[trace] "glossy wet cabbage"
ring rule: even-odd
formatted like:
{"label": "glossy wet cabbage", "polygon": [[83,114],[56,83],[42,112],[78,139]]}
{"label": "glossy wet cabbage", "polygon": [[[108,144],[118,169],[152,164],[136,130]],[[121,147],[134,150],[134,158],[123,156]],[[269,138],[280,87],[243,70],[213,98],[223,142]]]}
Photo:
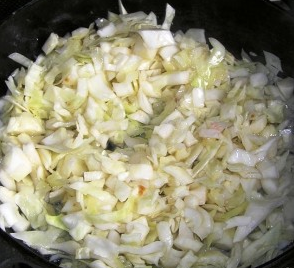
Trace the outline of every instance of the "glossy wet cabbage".
{"label": "glossy wet cabbage", "polygon": [[24,66],[13,73],[6,82],[9,92],[1,100],[0,228],[13,228],[12,236],[23,241],[43,254],[50,254],[52,259],[61,259],[61,267],[138,267],[245,267],[251,264],[257,265],[276,256],[285,245],[293,240],[293,193],[292,170],[293,165],[291,108],[294,83],[292,78],[279,78],[278,74],[282,71],[279,58],[265,51],[266,64],[253,61],[243,50],[241,60],[234,58],[217,39],[210,38],[207,44],[203,29],[193,29],[171,33],[170,27],[176,11],[168,4],[164,22],[158,25],[155,13],[146,14],[141,11],[129,14],[120,3],[120,15],[109,12],[108,19],[99,19],[87,28],[80,28],[63,37],[52,33],[43,47],[43,53],[33,62],[17,52],[9,56]]}

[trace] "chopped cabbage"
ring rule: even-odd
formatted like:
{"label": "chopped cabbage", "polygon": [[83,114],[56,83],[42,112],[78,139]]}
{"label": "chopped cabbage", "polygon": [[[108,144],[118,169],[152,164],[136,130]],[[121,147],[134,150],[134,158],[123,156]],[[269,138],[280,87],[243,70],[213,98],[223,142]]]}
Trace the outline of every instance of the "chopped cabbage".
{"label": "chopped cabbage", "polygon": [[161,25],[152,11],[148,15],[142,11],[129,14],[119,0],[120,15],[109,12],[107,19],[98,19],[87,28],[81,27],[62,37],[52,32],[42,48],[42,53],[35,62],[18,53],[13,53],[9,57],[23,66],[5,81],[9,91],[1,100],[0,165],[0,228],[13,230],[12,236],[45,254],[53,255],[52,259],[61,259],[61,267],[127,268],[160,267],[166,268],[219,267],[237,268],[257,265],[270,259],[280,253],[283,245],[290,243],[294,237],[294,218],[293,209],[294,191],[292,173],[294,167],[291,106],[293,99],[294,81],[291,77],[281,78],[277,76],[282,70],[280,59],[269,52],[264,52],[266,64],[256,63],[242,50],[242,60],[235,59],[217,39],[209,38],[207,44],[204,30],[195,28],[175,33],[169,31],[176,12],[170,5],[166,5],[166,15]]}

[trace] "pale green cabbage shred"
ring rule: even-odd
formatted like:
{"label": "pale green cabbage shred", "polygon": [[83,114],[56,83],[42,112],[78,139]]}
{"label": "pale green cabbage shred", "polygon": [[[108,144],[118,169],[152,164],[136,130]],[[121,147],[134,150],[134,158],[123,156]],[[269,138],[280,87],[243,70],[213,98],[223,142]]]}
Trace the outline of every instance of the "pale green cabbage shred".
{"label": "pale green cabbage shred", "polygon": [[24,66],[13,73],[7,80],[8,94],[1,99],[0,228],[13,228],[12,236],[23,241],[43,254],[51,254],[53,259],[61,259],[60,267],[123,268],[163,267],[168,268],[224,267],[232,268],[258,265],[275,257],[294,237],[294,212],[292,133],[290,116],[294,83],[292,78],[280,78],[276,75],[282,70],[279,58],[265,51],[266,64],[255,62],[243,51],[241,61],[233,57],[218,40],[212,38],[206,43],[203,29],[193,29],[171,33],[170,27],[176,11],[169,4],[163,25],[158,25],[155,13],[146,14],[142,11],[128,14],[120,2],[120,15],[109,12],[108,19],[97,19],[98,32],[92,23],[89,28],[80,28],[61,38],[53,32],[44,45],[42,54],[34,62],[15,52],[10,57]]}

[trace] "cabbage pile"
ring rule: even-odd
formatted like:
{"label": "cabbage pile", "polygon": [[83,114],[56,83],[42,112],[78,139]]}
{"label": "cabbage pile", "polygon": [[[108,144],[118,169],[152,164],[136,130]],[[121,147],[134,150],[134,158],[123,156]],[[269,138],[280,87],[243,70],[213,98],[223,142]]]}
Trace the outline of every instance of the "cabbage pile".
{"label": "cabbage pile", "polygon": [[251,56],[242,51],[242,60],[237,60],[220,42],[211,37],[207,44],[203,29],[195,29],[171,33],[170,27],[176,11],[167,4],[165,21],[158,25],[155,13],[146,14],[141,11],[128,14],[120,2],[120,15],[109,12],[108,19],[99,19],[87,28],[79,28],[62,38],[53,32],[43,46],[43,51],[34,62],[15,52],[9,57],[24,66],[12,73],[6,82],[9,92],[0,101],[1,112],[0,227],[42,253],[51,255],[52,260],[60,259],[60,267],[123,268],[162,267],[166,268],[215,267],[233,268],[259,264],[274,258],[294,237],[294,209],[292,136],[293,78],[278,78],[278,73],[282,71],[280,60],[270,52],[264,52],[266,63],[254,62]]}

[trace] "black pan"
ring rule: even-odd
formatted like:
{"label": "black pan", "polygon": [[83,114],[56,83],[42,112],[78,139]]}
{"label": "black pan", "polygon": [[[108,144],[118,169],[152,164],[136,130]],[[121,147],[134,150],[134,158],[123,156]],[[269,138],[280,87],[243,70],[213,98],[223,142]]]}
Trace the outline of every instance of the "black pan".
{"label": "black pan", "polygon": [[[227,49],[239,58],[242,47],[246,51],[252,51],[261,56],[264,49],[281,57],[284,74],[294,77],[294,14],[293,10],[286,11],[265,0],[167,0],[176,10],[176,16],[171,30],[181,29],[186,30],[192,27],[197,28],[205,28],[207,37],[214,37],[224,44]],[[117,0],[34,0],[13,14],[0,25],[0,83],[1,95],[6,94],[5,79],[18,66],[6,57],[11,53],[18,52],[32,59],[36,59],[42,45],[52,31],[62,35],[81,26],[86,27],[98,17],[106,17],[108,10],[118,12]],[[49,262],[48,259],[21,243],[11,238],[8,233],[0,231],[0,268],[30,267],[35,268],[57,267],[57,265]],[[141,10],[147,12],[154,11],[162,20],[165,10],[165,0],[123,0],[124,4],[129,12]],[[294,268],[294,246],[290,246],[281,256],[260,267],[265,268]],[[292,0],[286,0],[289,6],[294,5]]]}

